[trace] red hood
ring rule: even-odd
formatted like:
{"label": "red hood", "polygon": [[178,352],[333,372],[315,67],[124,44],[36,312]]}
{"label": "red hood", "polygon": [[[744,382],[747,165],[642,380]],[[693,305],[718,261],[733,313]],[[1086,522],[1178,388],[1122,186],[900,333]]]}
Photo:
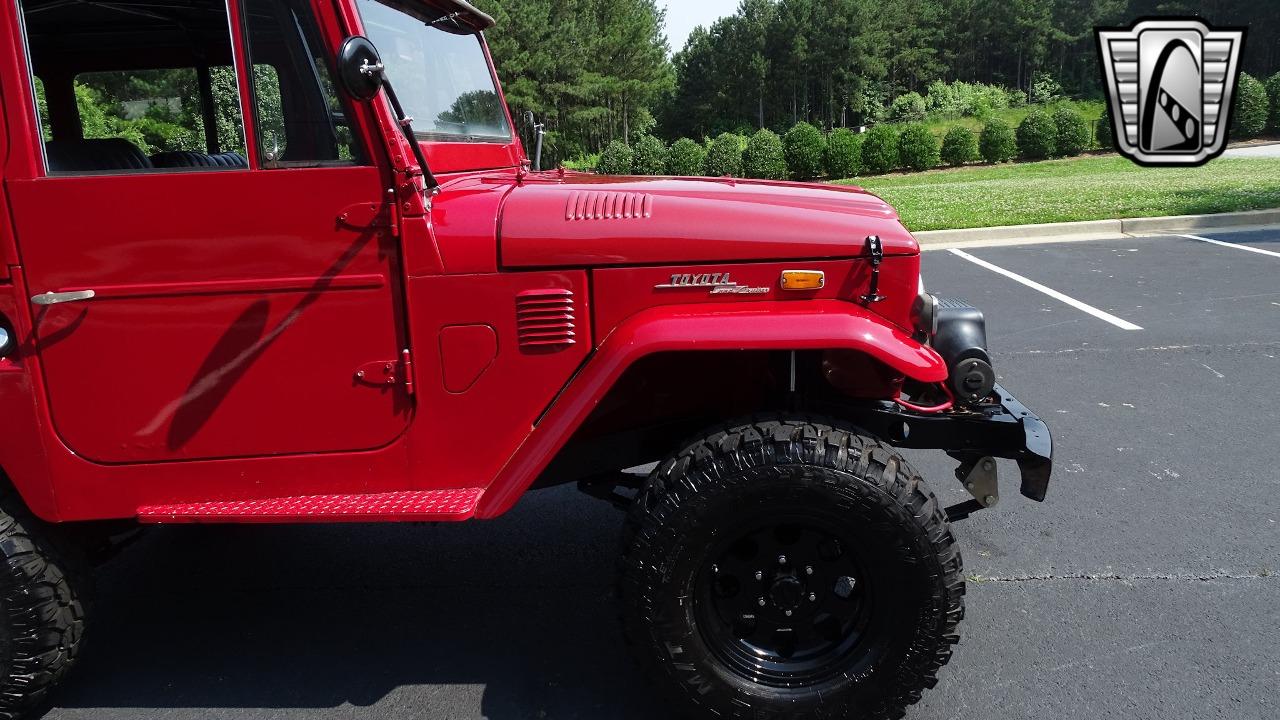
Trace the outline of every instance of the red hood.
{"label": "red hood", "polygon": [[510,191],[500,216],[501,262],[504,267],[652,265],[764,260],[847,258],[863,254],[866,236],[879,235],[886,255],[917,254],[920,248],[889,205],[859,188],[760,181],[719,179],[627,178],[568,174],[564,177],[543,175],[530,177]]}

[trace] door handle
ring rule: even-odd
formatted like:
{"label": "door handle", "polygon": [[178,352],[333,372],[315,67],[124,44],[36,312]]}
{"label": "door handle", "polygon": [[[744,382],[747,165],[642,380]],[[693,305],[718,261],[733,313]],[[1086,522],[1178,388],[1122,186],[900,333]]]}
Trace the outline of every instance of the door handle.
{"label": "door handle", "polygon": [[31,297],[31,303],[38,305],[45,306],[86,300],[94,298],[96,294],[94,290],[80,290],[82,291],[60,292],[49,292],[42,294],[38,294]]}

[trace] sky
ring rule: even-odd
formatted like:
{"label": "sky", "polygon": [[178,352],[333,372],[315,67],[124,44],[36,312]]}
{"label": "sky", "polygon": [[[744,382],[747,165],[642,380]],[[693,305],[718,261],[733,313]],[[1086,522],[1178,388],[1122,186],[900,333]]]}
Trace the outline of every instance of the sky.
{"label": "sky", "polygon": [[672,53],[678,52],[683,48],[685,41],[694,28],[700,25],[708,27],[717,19],[734,14],[740,0],[660,0],[660,4],[667,8],[666,21],[667,33]]}

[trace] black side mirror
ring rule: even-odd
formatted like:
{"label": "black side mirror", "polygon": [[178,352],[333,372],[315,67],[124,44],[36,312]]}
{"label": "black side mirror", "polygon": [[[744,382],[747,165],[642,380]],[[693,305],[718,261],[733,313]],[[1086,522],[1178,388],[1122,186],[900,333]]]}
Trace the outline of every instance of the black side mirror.
{"label": "black side mirror", "polygon": [[382,87],[384,80],[384,66],[376,48],[368,38],[361,36],[350,36],[343,42],[338,55],[338,75],[343,88],[355,99],[365,101],[372,99]]}

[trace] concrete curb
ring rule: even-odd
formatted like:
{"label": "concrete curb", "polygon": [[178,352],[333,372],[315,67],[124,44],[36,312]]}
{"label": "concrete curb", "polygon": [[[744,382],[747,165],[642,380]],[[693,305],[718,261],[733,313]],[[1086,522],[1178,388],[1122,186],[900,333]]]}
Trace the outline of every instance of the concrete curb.
{"label": "concrete curb", "polygon": [[914,233],[915,238],[925,248],[982,243],[1006,244],[1012,241],[1028,241],[1037,243],[1091,239],[1114,239],[1140,234],[1276,224],[1280,224],[1280,209],[1262,210],[1215,214],[1123,219],[930,231]]}

